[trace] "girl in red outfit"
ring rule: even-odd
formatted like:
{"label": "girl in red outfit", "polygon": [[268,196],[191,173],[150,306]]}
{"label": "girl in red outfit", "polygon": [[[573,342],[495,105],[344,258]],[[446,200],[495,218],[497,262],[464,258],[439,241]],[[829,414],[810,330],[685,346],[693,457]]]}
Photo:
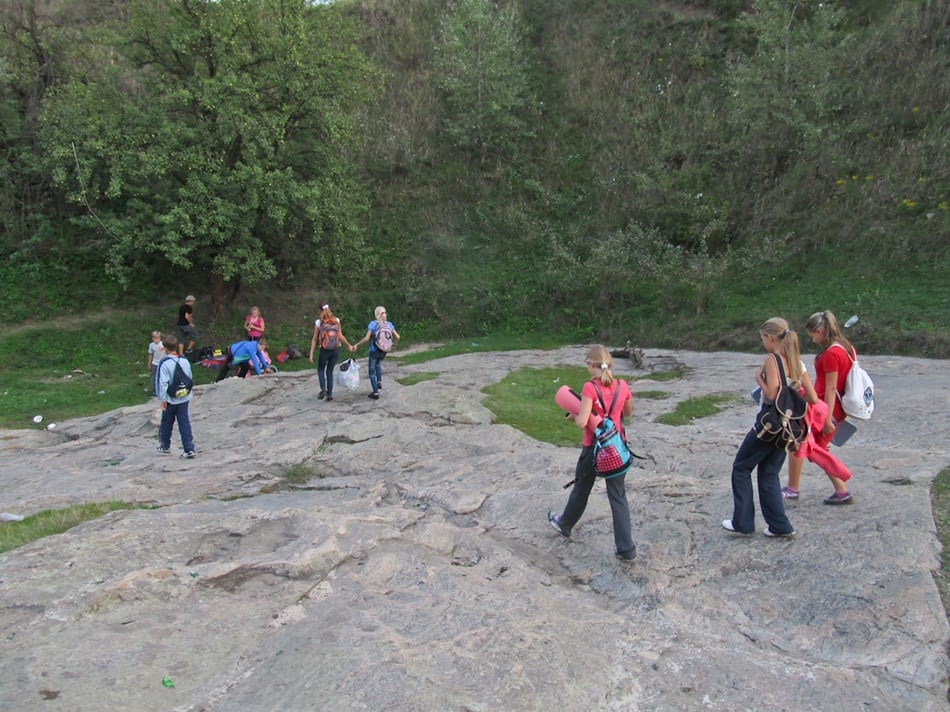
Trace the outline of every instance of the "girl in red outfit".
{"label": "girl in red outfit", "polygon": [[[806,323],[806,330],[814,343],[824,349],[815,358],[816,379],[814,386],[818,396],[827,407],[823,409],[824,420],[811,429],[809,440],[814,436],[813,451],[809,457],[824,468],[835,489],[834,493],[823,501],[828,505],[849,504],[853,501],[846,484],[851,474],[835,457],[821,453],[827,453],[838,424],[846,418],[838,394],[842,392],[853,361],[856,357],[855,349],[843,335],[834,314],[828,310],[814,313]],[[800,451],[790,458],[788,486],[783,489],[783,496],[787,499],[798,499],[804,452]],[[808,442],[803,451],[813,444]]]}
{"label": "girl in red outfit", "polygon": [[[615,378],[612,373],[612,359],[608,350],[602,345],[596,345],[587,352],[585,363],[591,379],[583,385],[580,408],[573,421],[583,430],[582,449],[575,470],[575,480],[566,506],[561,516],[548,512],[548,522],[561,536],[568,537],[586,509],[590,493],[596,481],[594,465],[594,433],[587,423],[592,413],[605,415],[605,409],[611,409],[609,416],[623,432],[623,418],[633,416],[632,395],[626,382]],[[632,539],[629,506],[625,495],[625,474],[604,480],[612,515],[616,557],[623,561],[632,561],[636,554],[636,547]]]}

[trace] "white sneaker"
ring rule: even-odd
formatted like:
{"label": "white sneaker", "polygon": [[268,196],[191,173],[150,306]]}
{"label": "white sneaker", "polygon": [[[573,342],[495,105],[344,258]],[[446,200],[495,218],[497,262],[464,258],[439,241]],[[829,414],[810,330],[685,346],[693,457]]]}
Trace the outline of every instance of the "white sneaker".
{"label": "white sneaker", "polygon": [[775,538],[791,538],[795,536],[796,532],[793,530],[787,533],[775,533],[770,530],[767,525],[763,532],[766,537]]}
{"label": "white sneaker", "polygon": [[555,529],[562,537],[570,537],[571,532],[562,526],[560,520],[560,516],[548,511],[548,521],[551,527]]}
{"label": "white sneaker", "polygon": [[740,532],[736,530],[731,519],[726,519],[721,522],[723,528],[733,533],[741,535],[747,535],[748,533],[744,532]]}

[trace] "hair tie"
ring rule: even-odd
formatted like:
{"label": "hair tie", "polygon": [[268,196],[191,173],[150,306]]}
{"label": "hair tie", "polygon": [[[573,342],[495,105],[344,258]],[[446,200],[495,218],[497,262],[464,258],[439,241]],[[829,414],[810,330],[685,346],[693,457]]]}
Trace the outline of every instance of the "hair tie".
{"label": "hair tie", "polygon": [[606,362],[602,362],[600,365],[601,370],[606,370],[608,369],[608,365]]}
{"label": "hair tie", "polygon": [[786,336],[790,333],[790,329],[786,329],[784,333],[785,337]]}

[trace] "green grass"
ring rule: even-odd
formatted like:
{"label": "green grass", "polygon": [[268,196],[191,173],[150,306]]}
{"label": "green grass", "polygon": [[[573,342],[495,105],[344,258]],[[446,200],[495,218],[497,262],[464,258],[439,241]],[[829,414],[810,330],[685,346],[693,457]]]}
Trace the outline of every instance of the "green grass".
{"label": "green grass", "polygon": [[495,414],[495,422],[510,425],[538,440],[561,446],[577,445],[580,440],[579,429],[573,421],[565,418],[563,410],[554,401],[555,392],[563,385],[570,385],[577,391],[588,377],[586,367],[565,366],[559,367],[537,368],[526,367],[510,372],[499,382],[482,389],[487,395],[484,405]]}
{"label": "green grass", "polygon": [[[496,415],[495,422],[510,425],[538,440],[561,446],[574,446],[580,442],[579,429],[573,421],[564,417],[564,412],[554,401],[555,391],[564,384],[579,392],[584,382],[590,378],[585,367],[563,365],[555,367],[539,368],[525,367],[509,373],[499,382],[482,389],[487,395],[484,405]],[[658,380],[671,380],[682,376],[682,371],[664,371],[651,374]],[[665,398],[670,394],[660,391],[647,391],[645,395],[634,391],[634,398],[641,397]],[[694,418],[718,412],[715,408],[709,413],[700,413],[696,408]]]}
{"label": "green grass", "polygon": [[87,521],[96,519],[112,511],[148,507],[117,501],[99,503],[79,504],[56,510],[44,510],[32,515],[25,517],[23,521],[0,523],[0,554],[45,537],[62,533]]}
{"label": "green grass", "polygon": [[[484,406],[496,415],[494,422],[509,425],[540,441],[563,446],[575,445],[580,441],[577,424],[564,417],[564,412],[554,401],[554,394],[562,385],[568,385],[578,392],[588,378],[587,369],[580,366],[556,366],[547,368],[524,367],[510,373],[499,382],[481,389],[487,396]],[[684,425],[694,420],[718,413],[722,404],[736,402],[735,393],[715,393],[701,398],[691,398],[678,404],[674,412],[661,415],[655,421],[669,425]],[[658,380],[670,380],[683,376],[682,371],[661,371],[651,375]],[[634,398],[666,398],[670,395],[664,391],[646,391],[642,393],[634,392]]]}
{"label": "green grass", "polygon": [[[109,310],[67,320],[14,328],[0,342],[0,360],[6,367],[0,371],[0,428],[42,428],[65,419],[99,414],[116,408],[147,403],[150,399],[150,380],[146,367],[146,352],[151,330],[169,328],[168,308],[149,307],[122,312]],[[549,349],[563,346],[565,341],[545,331],[540,334],[525,333],[517,335],[493,334],[485,337],[449,340],[430,350],[403,355],[398,353],[393,356],[406,365],[422,363],[452,355],[526,349]],[[287,315],[291,323],[285,326],[278,318],[268,319],[270,353],[272,357],[292,342],[307,353],[312,327],[300,315]],[[218,324],[200,328],[202,343],[225,348],[239,337],[241,317],[233,316]],[[195,385],[213,383],[217,371],[195,363],[193,370]],[[277,365],[283,373],[314,368],[304,357]],[[674,380],[683,376],[683,371],[670,370],[637,377],[658,381]],[[405,386],[433,378],[438,374],[422,373],[400,380]],[[586,377],[585,369],[579,368],[572,382],[581,383]],[[411,336],[403,339],[402,346],[410,346],[413,340]],[[42,424],[35,424],[32,419],[38,415],[43,417]],[[365,346],[360,355],[365,357]]]}
{"label": "green grass", "polygon": [[438,372],[421,372],[396,379],[399,384],[406,386],[410,386],[437,378],[441,374]]}
{"label": "green grass", "polygon": [[[161,320],[149,312],[131,311],[127,313],[111,313],[86,328],[78,318],[73,329],[58,323],[16,329],[0,340],[0,362],[5,366],[0,372],[0,428],[41,428],[64,419],[94,415],[121,407],[146,403],[150,397],[150,379],[146,366],[146,353],[153,325],[161,326]],[[216,370],[193,364],[195,385],[212,383],[217,374]],[[274,357],[289,342],[279,330],[271,339],[270,355]],[[295,371],[313,367],[305,358],[278,365],[281,371]],[[221,338],[211,342],[225,347],[234,341]],[[43,424],[32,423],[35,415],[43,416]],[[305,351],[310,339],[303,345],[298,344]],[[222,329],[223,336],[232,332]],[[213,340],[215,331],[209,330]]]}
{"label": "green grass", "polygon": [[[516,335],[494,334],[489,336],[449,340],[430,349],[409,354],[396,356],[401,364],[414,365],[454,355],[530,349],[552,349],[564,346],[565,339],[548,333],[522,334]],[[407,346],[408,341],[400,345]]]}
{"label": "green grass", "polygon": [[320,476],[313,467],[300,463],[295,463],[285,467],[281,475],[285,481],[292,484],[303,484]]}
{"label": "green grass", "polygon": [[[635,343],[641,347],[673,349],[751,351],[758,349],[757,325],[773,315],[787,318],[802,338],[806,319],[819,309],[832,309],[842,322],[854,313],[860,317],[859,323],[847,332],[861,353],[904,355],[946,359],[950,351],[950,289],[950,261],[944,252],[925,255],[926,263],[916,259],[862,259],[857,267],[852,254],[871,255],[870,251],[841,246],[844,255],[820,251],[796,256],[773,270],[764,267],[762,274],[735,273],[723,277],[705,309],[699,314],[676,300],[657,314],[657,305],[646,302],[625,307],[618,318],[625,326],[625,331],[614,330],[613,343],[621,343],[635,335]],[[803,349],[808,355],[816,352],[804,337]]]}
{"label": "green grass", "polygon": [[[110,322],[93,328],[77,330],[41,327],[19,331],[4,338],[0,344],[0,360],[7,365],[0,374],[0,425],[11,427],[32,426],[32,416],[42,415],[46,424],[66,418],[96,414],[122,406],[143,403],[149,398],[149,376],[145,369],[148,332],[143,331],[134,317],[126,317],[123,323]],[[137,350],[128,335],[142,333],[141,346]],[[200,374],[196,374],[196,382],[200,382]]]}
{"label": "green grass", "polygon": [[677,404],[676,409],[670,413],[663,414],[655,418],[655,422],[674,426],[685,425],[696,419],[713,415],[720,411],[719,406],[726,403],[735,402],[736,398],[735,394],[719,393],[688,399]]}
{"label": "green grass", "polygon": [[667,371],[657,371],[642,375],[635,376],[633,380],[648,380],[664,382],[668,381],[677,380],[681,378],[685,375],[686,371],[682,369],[672,369]]}
{"label": "green grass", "polygon": [[654,400],[660,400],[668,398],[671,394],[669,392],[658,390],[647,390],[643,391],[635,391],[634,396],[636,398]]}

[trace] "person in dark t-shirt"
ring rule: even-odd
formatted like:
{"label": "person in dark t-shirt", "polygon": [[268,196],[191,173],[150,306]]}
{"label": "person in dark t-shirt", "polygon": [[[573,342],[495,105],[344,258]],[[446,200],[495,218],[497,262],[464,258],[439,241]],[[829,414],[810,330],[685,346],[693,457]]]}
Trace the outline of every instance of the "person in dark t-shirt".
{"label": "person in dark t-shirt", "polygon": [[190,357],[194,347],[198,339],[198,334],[194,325],[193,308],[196,298],[192,295],[188,295],[179,309],[177,325],[178,339],[178,351],[179,355],[183,354]]}

